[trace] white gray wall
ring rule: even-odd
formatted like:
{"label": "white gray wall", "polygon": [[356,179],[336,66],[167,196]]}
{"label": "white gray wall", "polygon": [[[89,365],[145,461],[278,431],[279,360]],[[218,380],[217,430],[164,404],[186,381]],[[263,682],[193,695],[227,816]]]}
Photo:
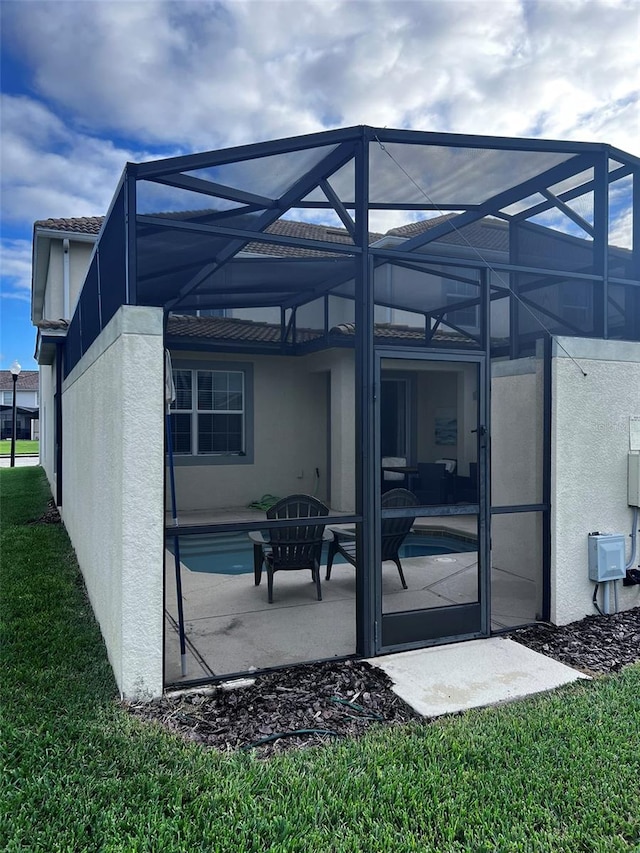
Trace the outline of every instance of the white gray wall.
{"label": "white gray wall", "polygon": [[43,319],[71,319],[86,275],[94,246],[93,242],[82,242],[70,240],[69,263],[69,312],[65,315],[64,307],[63,264],[63,234],[61,240],[51,240],[43,312]]}
{"label": "white gray wall", "polygon": [[[631,534],[632,511],[627,504],[627,458],[629,447],[629,419],[640,416],[640,343],[570,338],[559,338],[560,342],[579,364],[587,377],[554,341],[552,376],[552,500],[551,615],[554,622],[564,624],[595,612],[591,600],[594,585],[588,580],[587,533],[594,531]],[[619,583],[620,607],[624,609],[640,605],[640,586],[624,588]]]}
{"label": "white gray wall", "polygon": [[54,403],[55,385],[55,361],[51,364],[41,364],[39,372],[39,388],[40,406],[39,411],[40,431],[39,450],[40,462],[45,472],[53,494],[56,495],[55,448],[54,442],[55,430],[55,407]]}
{"label": "white gray wall", "polygon": [[320,479],[316,495],[321,499],[326,499],[327,465],[327,411],[326,376],[311,370],[310,358],[210,354],[180,351],[172,353],[173,365],[179,369],[181,361],[195,360],[215,366],[217,362],[241,362],[253,365],[254,464],[209,464],[204,456],[201,464],[181,464],[180,456],[176,456],[175,474],[178,512],[243,507],[267,493],[280,496],[298,492],[313,493],[316,488],[315,468],[320,470]]}
{"label": "white gray wall", "polygon": [[[508,361],[497,361],[492,364],[491,393],[491,496],[493,506],[523,505],[542,502],[543,454],[543,359],[531,357]],[[492,517],[492,566],[536,583],[536,611],[540,614],[542,607],[542,513],[512,513]]]}
{"label": "white gray wall", "polygon": [[99,623],[119,689],[127,697],[160,695],[163,688],[163,564],[164,542],[163,485],[164,364],[161,309],[122,306],[65,381],[62,400],[64,428],[62,516],[76,552],[96,618]]}

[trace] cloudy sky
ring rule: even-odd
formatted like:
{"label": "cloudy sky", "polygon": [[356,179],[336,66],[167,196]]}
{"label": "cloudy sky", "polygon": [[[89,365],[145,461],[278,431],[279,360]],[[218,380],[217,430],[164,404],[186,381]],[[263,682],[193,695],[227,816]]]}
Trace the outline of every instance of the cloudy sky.
{"label": "cloudy sky", "polygon": [[5,368],[15,359],[32,370],[35,334],[29,319],[32,226],[36,219],[104,214],[125,163],[358,124],[441,131],[608,142],[638,155],[640,151],[639,56],[640,0],[257,0],[178,0],[171,2],[140,0],[0,0],[2,31],[1,155],[2,159],[2,266],[0,367]]}

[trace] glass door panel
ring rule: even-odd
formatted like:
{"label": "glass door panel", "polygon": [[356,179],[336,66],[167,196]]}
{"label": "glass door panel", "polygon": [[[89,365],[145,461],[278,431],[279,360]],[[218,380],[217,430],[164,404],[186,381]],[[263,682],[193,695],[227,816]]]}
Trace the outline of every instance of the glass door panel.
{"label": "glass door panel", "polygon": [[486,540],[480,500],[480,469],[484,470],[484,425],[481,418],[481,360],[475,357],[454,359],[390,355],[378,358],[380,395],[377,418],[380,475],[378,539],[380,648],[411,647],[480,633],[485,629],[482,555]]}

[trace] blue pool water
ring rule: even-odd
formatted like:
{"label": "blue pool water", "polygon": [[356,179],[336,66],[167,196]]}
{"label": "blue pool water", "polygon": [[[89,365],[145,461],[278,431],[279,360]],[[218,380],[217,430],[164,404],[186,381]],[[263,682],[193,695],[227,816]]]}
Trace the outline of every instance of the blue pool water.
{"label": "blue pool water", "polygon": [[[192,571],[209,573],[233,575],[253,572],[253,546],[246,534],[239,533],[213,535],[197,535],[180,538],[180,561]],[[413,533],[408,536],[400,550],[400,558],[430,556],[461,552],[476,551],[476,546],[471,542],[454,536],[432,535]],[[323,550],[322,564],[326,563],[328,543]],[[173,553],[173,540],[167,539],[167,549]],[[338,555],[333,563],[345,563],[344,559]]]}

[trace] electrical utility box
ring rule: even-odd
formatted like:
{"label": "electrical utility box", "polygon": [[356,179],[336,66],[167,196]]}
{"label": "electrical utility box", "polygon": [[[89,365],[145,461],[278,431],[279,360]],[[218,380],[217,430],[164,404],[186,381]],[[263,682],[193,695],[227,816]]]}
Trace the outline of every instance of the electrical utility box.
{"label": "electrical utility box", "polygon": [[628,456],[628,504],[633,507],[640,507],[640,452],[631,452]]}
{"label": "electrical utility box", "polygon": [[603,582],[621,579],[626,576],[625,565],[625,536],[621,534],[607,534],[591,533],[588,537],[588,554],[589,580],[596,582]]}

